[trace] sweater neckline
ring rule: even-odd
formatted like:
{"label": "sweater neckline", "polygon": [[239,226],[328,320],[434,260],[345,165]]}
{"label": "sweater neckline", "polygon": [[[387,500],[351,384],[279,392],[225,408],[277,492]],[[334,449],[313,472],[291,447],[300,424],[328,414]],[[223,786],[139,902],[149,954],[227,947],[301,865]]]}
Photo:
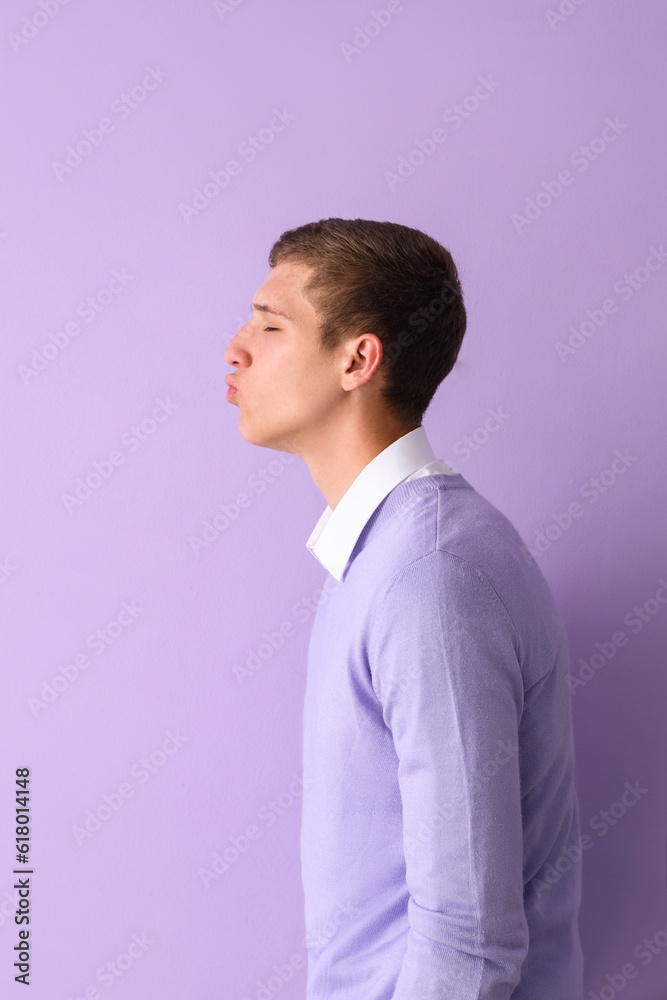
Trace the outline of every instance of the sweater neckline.
{"label": "sweater neckline", "polygon": [[461,473],[437,473],[404,482],[395,487],[378,505],[366,523],[359,536],[346,566],[345,573],[360,551],[366,544],[370,535],[381,527],[400,508],[407,505],[415,497],[442,490],[475,489]]}

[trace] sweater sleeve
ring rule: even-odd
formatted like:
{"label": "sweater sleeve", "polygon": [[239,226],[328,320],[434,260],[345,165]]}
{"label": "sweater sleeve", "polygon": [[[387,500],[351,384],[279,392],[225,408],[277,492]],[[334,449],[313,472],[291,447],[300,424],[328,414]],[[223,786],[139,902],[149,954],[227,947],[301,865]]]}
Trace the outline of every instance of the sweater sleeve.
{"label": "sweater sleeve", "polygon": [[519,736],[523,697],[518,635],[506,609],[482,571],[453,555],[436,550],[405,568],[380,597],[373,614],[368,651],[372,682],[395,746],[402,811],[409,926],[406,949],[392,1000],[508,1000],[519,979],[522,962],[528,950],[528,929],[523,907],[522,829]]}

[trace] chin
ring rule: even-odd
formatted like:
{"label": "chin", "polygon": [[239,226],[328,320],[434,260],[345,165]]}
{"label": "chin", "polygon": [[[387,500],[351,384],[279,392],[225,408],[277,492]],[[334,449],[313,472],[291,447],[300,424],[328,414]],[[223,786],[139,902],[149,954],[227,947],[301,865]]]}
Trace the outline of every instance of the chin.
{"label": "chin", "polygon": [[251,444],[257,444],[255,432],[252,427],[248,425],[244,419],[243,415],[241,415],[238,422],[238,430],[245,441]]}
{"label": "chin", "polygon": [[270,427],[260,428],[255,427],[245,419],[242,413],[238,425],[239,431],[246,442],[260,447],[275,448],[279,447],[275,442],[276,436],[274,431]]}

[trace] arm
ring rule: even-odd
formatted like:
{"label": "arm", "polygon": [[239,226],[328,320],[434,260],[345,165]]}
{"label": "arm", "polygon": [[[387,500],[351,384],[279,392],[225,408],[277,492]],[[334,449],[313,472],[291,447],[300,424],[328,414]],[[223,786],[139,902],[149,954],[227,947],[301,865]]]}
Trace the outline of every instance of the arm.
{"label": "arm", "polygon": [[392,1000],[436,1000],[452,997],[468,1000],[509,1000],[528,947],[528,931],[523,908],[522,833],[518,732],[523,702],[523,683],[517,654],[518,640],[510,617],[482,572],[455,556],[437,550],[404,569],[387,588],[375,609],[369,646],[369,661],[374,688],[395,746],[402,805],[409,925],[406,951]]}

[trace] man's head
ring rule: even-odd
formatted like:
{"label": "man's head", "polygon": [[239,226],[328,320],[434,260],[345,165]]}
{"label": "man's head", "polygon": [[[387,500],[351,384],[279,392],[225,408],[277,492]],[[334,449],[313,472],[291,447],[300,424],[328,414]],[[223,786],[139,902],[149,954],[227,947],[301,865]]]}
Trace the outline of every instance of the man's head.
{"label": "man's head", "polygon": [[253,299],[253,318],[241,328],[228,346],[224,358],[238,369],[230,378],[239,391],[232,397],[241,410],[240,431],[249,442],[298,453],[299,438],[349,418],[387,421],[404,433],[418,426],[439,384],[451,370],[457,358],[466,327],[466,313],[456,265],[447,249],[421,231],[394,223],[331,218],[286,231],[272,247],[268,261],[272,271]]}

